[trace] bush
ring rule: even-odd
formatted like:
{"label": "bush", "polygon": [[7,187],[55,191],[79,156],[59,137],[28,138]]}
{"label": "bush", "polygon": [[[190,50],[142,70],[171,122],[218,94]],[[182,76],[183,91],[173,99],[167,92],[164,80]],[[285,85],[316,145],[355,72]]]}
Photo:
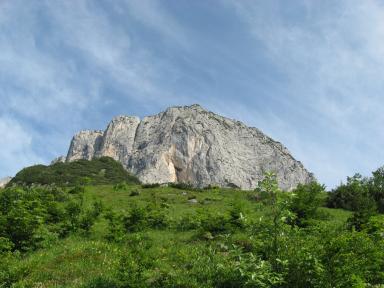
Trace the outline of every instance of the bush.
{"label": "bush", "polygon": [[352,216],[347,221],[348,227],[356,229],[357,231],[361,231],[365,225],[369,222],[370,217],[376,214],[377,210],[376,202],[374,200],[369,194],[365,195],[361,194],[357,199],[355,199],[357,205],[355,210]]}
{"label": "bush", "polygon": [[[63,189],[52,186],[35,186],[33,187],[12,187],[0,191],[0,237],[2,243],[12,243],[12,250],[26,251],[48,246],[55,241],[60,236],[64,236],[80,228],[89,230],[95,219],[100,212],[100,204],[94,204],[90,212],[83,207],[83,194],[70,194]],[[92,217],[93,222],[90,221]]]}
{"label": "bush", "polygon": [[230,218],[229,220],[231,224],[235,227],[240,228],[245,228],[247,224],[247,219],[245,216],[244,208],[242,204],[238,201],[234,203],[233,202],[230,212]]}
{"label": "bush", "polygon": [[189,183],[177,182],[179,183],[174,183],[170,182],[172,183],[168,183],[168,186],[174,188],[182,190],[187,190],[200,192],[204,190],[203,189],[193,186],[193,184]]}
{"label": "bush", "polygon": [[328,206],[332,208],[341,208],[349,210],[354,211],[361,209],[360,205],[366,205],[367,199],[363,200],[361,198],[371,198],[375,202],[377,209],[379,213],[384,213],[384,167],[381,167],[372,173],[372,177],[367,178],[363,178],[360,174],[356,174],[352,177],[347,177],[347,184],[342,184],[336,188],[333,193],[329,193]]}
{"label": "bush", "polygon": [[202,231],[201,232],[203,236],[206,232],[210,232],[213,236],[227,232],[231,231],[232,226],[231,228],[230,217],[227,215],[222,213],[216,212],[214,213],[209,213],[205,214],[201,221],[201,227]]}
{"label": "bush", "polygon": [[69,193],[72,194],[81,194],[85,193],[85,189],[84,186],[76,185],[78,186],[76,186],[69,190]]}
{"label": "bush", "polygon": [[369,181],[368,186],[369,184],[369,190],[370,194],[375,201],[379,212],[384,214],[384,166],[378,169],[372,173],[373,175]]}
{"label": "bush", "polygon": [[126,232],[124,228],[123,221],[123,215],[119,214],[118,214],[110,210],[106,212],[104,216],[105,218],[108,222],[108,233],[106,237],[106,238],[110,241],[118,242],[123,240],[125,236]]}
{"label": "bush", "polygon": [[325,189],[324,185],[321,185],[316,182],[314,182],[307,184],[299,184],[292,192],[295,196],[292,198],[289,209],[297,215],[293,223],[299,226],[306,226],[308,220],[316,218],[318,208],[324,203]]}
{"label": "bush", "polygon": [[356,174],[352,177],[347,177],[347,184],[342,184],[335,189],[329,194],[328,201],[328,207],[335,208],[341,208],[353,211],[357,211],[360,200],[359,199],[363,196],[367,196],[369,192],[368,191],[368,179],[364,178],[359,174]]}
{"label": "bush", "polygon": [[379,241],[384,239],[384,215],[375,215],[377,216],[373,216],[363,225],[362,229],[363,228],[365,232],[372,236]]}
{"label": "bush", "polygon": [[164,228],[168,226],[168,222],[165,211],[166,211],[166,208],[160,208],[153,205],[149,205],[142,207],[134,203],[128,212],[129,213],[118,214],[109,210],[104,217],[109,221],[109,228],[108,239],[115,241],[121,241],[125,236],[129,232],[135,232],[142,231],[148,228],[155,228],[159,229]]}
{"label": "bush", "polygon": [[160,187],[160,184],[158,183],[153,183],[151,184],[142,184],[141,187],[145,189],[150,188],[155,188]]}
{"label": "bush", "polygon": [[126,231],[130,232],[134,232],[143,230],[148,227],[148,211],[146,208],[138,206],[139,205],[133,205],[128,214],[128,215],[123,216],[123,224],[125,228]]}
{"label": "bush", "polygon": [[345,232],[340,234],[335,238],[325,244],[324,250],[323,261],[326,271],[328,287],[364,287],[365,283],[369,283],[373,285],[384,283],[384,244],[382,240],[378,242],[371,239],[367,234],[360,232],[355,232],[349,233]]}
{"label": "bush", "polygon": [[128,189],[128,185],[125,181],[121,181],[123,182],[118,183],[113,186],[113,190],[116,191],[124,191]]}
{"label": "bush", "polygon": [[20,280],[27,276],[29,272],[29,268],[19,262],[19,256],[11,253],[0,253],[0,287],[18,287],[15,284]]}
{"label": "bush", "polygon": [[132,190],[130,194],[131,198],[133,196],[139,196],[140,195],[140,191],[138,190],[134,190],[133,191]]}
{"label": "bush", "polygon": [[116,280],[101,276],[99,276],[89,281],[84,285],[83,284],[82,288],[119,288],[121,287],[117,282]]}
{"label": "bush", "polygon": [[176,224],[176,229],[180,231],[184,231],[193,230],[201,227],[201,221],[202,223],[201,215],[194,213],[188,213],[183,215],[179,218],[179,219]]}
{"label": "bush", "polygon": [[109,157],[100,157],[89,161],[87,160],[81,160],[65,163],[56,163],[50,166],[38,165],[25,168],[18,172],[12,180],[8,184],[8,188],[14,184],[23,184],[30,185],[34,183],[41,184],[55,184],[61,186],[85,185],[116,184],[124,181],[130,184],[140,184],[138,178],[129,174],[122,164]]}

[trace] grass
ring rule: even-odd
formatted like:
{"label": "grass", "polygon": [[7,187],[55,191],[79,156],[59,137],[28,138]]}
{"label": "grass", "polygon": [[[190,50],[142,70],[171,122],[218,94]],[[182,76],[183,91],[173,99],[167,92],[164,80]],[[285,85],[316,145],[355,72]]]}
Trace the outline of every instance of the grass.
{"label": "grass", "polygon": [[[119,256],[130,249],[129,240],[121,243],[108,242],[106,238],[108,227],[107,221],[102,216],[92,228],[91,232],[87,235],[76,234],[61,240],[49,247],[25,254],[18,259],[17,271],[22,277],[17,287],[80,287],[99,276],[112,277],[119,265]],[[253,191],[242,191],[230,189],[209,189],[200,191],[163,187],[144,188],[140,185],[130,185],[118,191],[111,185],[99,185],[97,186],[86,186],[84,197],[86,203],[90,203],[94,200],[100,200],[106,208],[121,212],[128,210],[133,204],[143,206],[149,203],[164,204],[168,205],[167,214],[168,219],[175,221],[186,215],[196,213],[201,210],[205,213],[228,213],[232,207],[234,202],[240,203],[247,218],[250,222],[258,220],[265,212],[258,202],[252,199]],[[140,232],[132,233],[128,236],[137,240],[144,239],[148,245],[148,254],[158,258],[160,262],[159,267],[166,267],[170,268],[186,264],[191,251],[196,251],[207,245],[206,241],[200,241],[195,230],[181,231],[174,229],[148,229]],[[351,213],[340,209],[321,208],[322,213],[327,216],[324,221],[330,225],[343,225]],[[247,236],[243,231],[236,231],[230,235],[217,238],[213,240],[215,244],[220,245],[226,241],[224,237],[229,237],[235,242],[243,243]],[[139,195],[131,196],[132,191],[140,191]],[[190,203],[189,199],[197,199],[198,203]]]}
{"label": "grass", "polygon": [[77,287],[98,276],[102,275],[106,275],[116,268],[118,256],[121,252],[119,246],[100,240],[83,239],[85,237],[78,237],[74,236],[60,241],[59,245],[52,245],[50,249],[45,249],[28,254],[21,261],[24,270],[27,271],[25,276],[20,283],[21,287]]}

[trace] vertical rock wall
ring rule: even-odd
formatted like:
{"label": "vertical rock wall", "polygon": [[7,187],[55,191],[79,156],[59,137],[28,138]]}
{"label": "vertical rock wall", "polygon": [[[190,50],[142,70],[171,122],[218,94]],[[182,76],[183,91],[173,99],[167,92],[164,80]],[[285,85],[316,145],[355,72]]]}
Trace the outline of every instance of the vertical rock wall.
{"label": "vertical rock wall", "polygon": [[120,116],[113,119],[104,132],[98,131],[83,131],[75,135],[72,141],[66,161],[72,161],[78,159],[91,159],[92,157],[109,156],[119,161],[132,173],[138,176],[140,180],[147,183],[187,182],[197,186],[216,185],[227,187],[239,187],[245,189],[253,189],[262,178],[265,172],[269,171],[276,172],[281,188],[289,190],[295,187],[300,183],[306,183],[314,180],[313,175],[306,170],[300,162],[294,159],[286,148],[280,143],[275,141],[256,128],[248,127],[240,122],[217,115],[204,109],[198,105],[172,107],[161,113],[141,119],[136,117]]}

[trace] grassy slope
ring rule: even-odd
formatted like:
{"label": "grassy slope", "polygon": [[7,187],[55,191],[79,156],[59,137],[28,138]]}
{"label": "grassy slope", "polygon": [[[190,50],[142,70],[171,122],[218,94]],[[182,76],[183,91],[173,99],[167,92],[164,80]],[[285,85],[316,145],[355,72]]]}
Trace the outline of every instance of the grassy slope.
{"label": "grassy slope", "polygon": [[[107,222],[102,218],[93,228],[92,232],[88,237],[80,236],[72,236],[49,248],[33,252],[21,259],[22,264],[18,273],[23,273],[23,267],[27,269],[22,285],[34,287],[78,287],[89,280],[101,275],[108,275],[118,267],[118,256],[127,249],[126,244],[110,243],[103,239],[107,231]],[[249,192],[226,189],[216,190],[206,190],[202,192],[182,190],[168,187],[162,187],[142,189],[139,185],[131,185],[124,191],[114,191],[113,187],[109,185],[101,186],[87,186],[85,198],[88,203],[94,199],[101,199],[106,206],[121,211],[127,209],[134,202],[142,205],[154,199],[165,201],[170,205],[168,216],[173,219],[178,219],[181,215],[201,209],[205,211],[222,212],[230,209],[232,201],[236,199],[243,202],[247,217],[255,219],[263,215],[256,202],[248,201]],[[156,255],[165,268],[185,262],[194,250],[204,245],[204,241],[196,241],[194,231],[180,232],[173,230],[151,230],[134,233],[135,237],[144,237],[152,242],[151,255]],[[344,210],[321,208],[331,216],[327,221],[329,225],[342,225],[351,214]],[[199,204],[192,204],[187,201],[192,197],[198,198]],[[242,237],[242,232],[238,232],[230,237],[238,240]],[[129,196],[133,190],[140,190],[140,196]]]}

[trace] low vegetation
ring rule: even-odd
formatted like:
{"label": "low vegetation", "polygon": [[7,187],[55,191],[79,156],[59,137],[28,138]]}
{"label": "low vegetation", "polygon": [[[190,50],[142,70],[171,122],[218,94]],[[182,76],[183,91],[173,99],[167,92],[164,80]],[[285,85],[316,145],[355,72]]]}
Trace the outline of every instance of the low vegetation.
{"label": "low vegetation", "polygon": [[14,184],[26,184],[24,185],[39,184],[43,185],[50,184],[55,184],[61,186],[88,185],[115,184],[123,182],[130,184],[140,184],[139,180],[134,176],[130,175],[123,167],[122,164],[109,157],[100,157],[90,161],[84,160],[79,160],[67,163],[59,162],[49,166],[41,165],[36,165],[22,169],[11,181],[8,185],[8,187]]}
{"label": "low vegetation", "polygon": [[[274,174],[267,174],[254,191],[246,191],[208,187],[204,189],[192,189],[187,185],[175,185],[168,187],[157,185],[142,185],[124,180],[106,185],[49,185],[11,186],[0,191],[0,287],[81,287],[85,288],[126,287],[384,287],[384,217],[377,201],[381,201],[378,190],[370,190],[364,185],[379,185],[378,179],[349,178],[346,184],[342,184],[331,194],[325,192],[324,186],[314,183],[299,186],[291,193],[280,192]],[[334,203],[348,203],[349,207]]]}

